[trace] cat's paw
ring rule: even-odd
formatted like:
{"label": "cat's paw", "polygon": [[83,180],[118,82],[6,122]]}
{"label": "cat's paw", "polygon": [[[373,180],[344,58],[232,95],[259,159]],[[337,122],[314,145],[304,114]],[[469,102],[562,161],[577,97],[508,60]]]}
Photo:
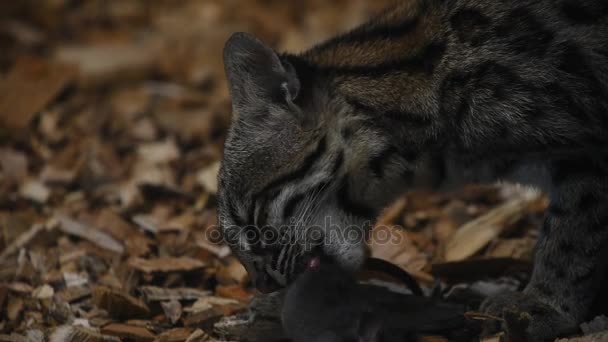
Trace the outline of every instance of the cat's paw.
{"label": "cat's paw", "polygon": [[521,340],[525,339],[530,342],[553,340],[557,337],[573,333],[578,330],[578,324],[575,319],[564,313],[557,310],[543,301],[538,297],[533,295],[520,292],[507,292],[487,299],[481,306],[481,311],[504,319],[501,326],[485,327],[489,331],[501,329],[512,335],[514,339]]}

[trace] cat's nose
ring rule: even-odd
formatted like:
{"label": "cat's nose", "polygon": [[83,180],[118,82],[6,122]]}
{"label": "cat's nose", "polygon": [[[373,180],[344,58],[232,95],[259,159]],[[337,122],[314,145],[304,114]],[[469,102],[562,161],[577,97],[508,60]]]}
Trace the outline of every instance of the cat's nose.
{"label": "cat's nose", "polygon": [[265,272],[259,272],[256,276],[254,280],[254,285],[260,292],[265,293],[269,293],[274,292],[278,290],[282,287],[278,282]]}

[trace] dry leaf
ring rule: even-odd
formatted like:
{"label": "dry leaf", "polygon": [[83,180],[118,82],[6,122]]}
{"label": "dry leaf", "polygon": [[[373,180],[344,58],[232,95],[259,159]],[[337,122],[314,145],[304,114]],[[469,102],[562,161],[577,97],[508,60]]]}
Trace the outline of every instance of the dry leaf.
{"label": "dry leaf", "polygon": [[64,65],[56,65],[34,58],[22,58],[15,65],[6,77],[0,80],[0,123],[5,129],[20,130],[27,126],[35,114],[43,109],[73,78],[74,70]]}
{"label": "dry leaf", "polygon": [[213,194],[217,193],[218,181],[217,179],[221,163],[217,162],[213,164],[200,171],[198,175],[198,180],[201,185],[208,191]]}
{"label": "dry leaf", "polygon": [[35,289],[32,293],[32,297],[36,298],[37,299],[49,299],[53,297],[55,293],[54,289],[50,286],[47,284],[44,285]]}
{"label": "dry leaf", "polygon": [[101,334],[91,329],[85,327],[79,326],[58,326],[54,331],[49,338],[49,342],[121,342],[118,338],[111,336]]}
{"label": "dry leaf", "polygon": [[473,255],[495,238],[499,236],[508,225],[520,219],[524,214],[524,209],[532,203],[539,200],[541,196],[538,192],[525,192],[521,197],[517,197],[496,208],[472,221],[459,228],[457,232],[453,235],[447,243],[445,253],[445,261],[455,261],[462,260]]}
{"label": "dry leaf", "polygon": [[142,342],[153,341],[156,336],[147,329],[142,327],[125,324],[115,323],[111,323],[101,328],[101,332],[105,334],[118,337],[124,339],[132,340],[136,342]]}
{"label": "dry leaf", "polygon": [[41,182],[37,180],[29,180],[21,184],[20,191],[20,195],[24,198],[40,203],[46,203],[51,195],[50,189]]}
{"label": "dry leaf", "polygon": [[129,265],[134,268],[145,273],[152,273],[159,272],[157,273],[178,272],[187,272],[200,269],[206,266],[204,262],[200,260],[187,257],[163,257],[161,258],[152,259],[132,258],[129,261]]}
{"label": "dry leaf", "polygon": [[124,247],[116,240],[109,235],[93,227],[60,214],[60,215],[55,216],[59,223],[59,228],[66,233],[89,241],[101,248],[120,254],[124,253]]}
{"label": "dry leaf", "polygon": [[209,296],[211,293],[207,291],[189,288],[163,288],[152,286],[143,286],[138,288],[147,302],[164,301],[181,300],[185,300],[189,301]]}
{"label": "dry leaf", "polygon": [[98,287],[93,290],[93,302],[99,307],[109,312],[114,317],[121,319],[131,318],[146,317],[150,314],[150,310],[144,302],[123,292],[114,290],[104,287]]}

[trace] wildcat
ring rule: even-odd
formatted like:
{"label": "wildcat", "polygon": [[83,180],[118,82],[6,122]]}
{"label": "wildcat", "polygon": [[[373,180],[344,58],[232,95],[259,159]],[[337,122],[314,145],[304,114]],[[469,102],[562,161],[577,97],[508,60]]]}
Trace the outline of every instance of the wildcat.
{"label": "wildcat", "polygon": [[534,342],[573,332],[587,317],[608,264],[608,0],[409,0],[400,2],[363,25],[300,54],[279,54],[251,35],[235,33],[225,45],[224,60],[234,111],[219,177],[219,220],[223,234],[259,289],[267,291],[288,285],[304,268],[311,255],[321,255],[352,271],[361,266],[366,257],[365,235],[381,209],[403,190],[418,188],[444,189],[468,183],[487,183],[502,180],[534,186],[548,192],[550,203],[538,243],[531,280],[522,293],[507,293],[487,301],[481,308],[499,316],[506,307],[523,309],[533,317],[526,333]]}

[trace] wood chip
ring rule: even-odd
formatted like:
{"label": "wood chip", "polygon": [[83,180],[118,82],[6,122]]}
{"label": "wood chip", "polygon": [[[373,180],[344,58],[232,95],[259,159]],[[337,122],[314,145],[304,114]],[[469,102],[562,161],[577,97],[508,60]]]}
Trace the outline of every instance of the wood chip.
{"label": "wood chip", "polygon": [[37,299],[49,299],[53,297],[55,293],[54,289],[50,286],[47,284],[44,285],[35,289],[32,293],[32,297],[36,298]]}
{"label": "wood chip", "polygon": [[146,302],[152,302],[167,301],[176,300],[180,301],[185,300],[189,301],[191,300],[195,300],[209,296],[212,293],[209,291],[205,291],[197,289],[187,288],[164,288],[153,286],[144,286],[137,288],[142,294]]}
{"label": "wood chip", "polygon": [[148,317],[150,314],[150,310],[144,302],[136,298],[125,293],[100,286],[95,288],[93,291],[93,301],[98,307],[107,311],[114,317],[121,319]]}
{"label": "wood chip", "polygon": [[234,257],[231,257],[226,260],[225,266],[219,267],[218,271],[216,276],[219,283],[224,285],[228,285],[235,284],[244,285],[249,278],[246,270],[242,264]]}
{"label": "wood chip", "polygon": [[188,328],[176,328],[167,331],[159,335],[155,341],[156,342],[185,342],[193,333],[192,329]]}
{"label": "wood chip", "polygon": [[88,284],[89,280],[86,274],[81,274],[69,272],[64,272],[63,274],[63,278],[67,288],[74,287],[79,287]]}
{"label": "wood chip", "polygon": [[75,65],[78,67],[80,74],[80,80],[83,85],[89,86],[110,81],[114,78],[121,79],[132,79],[141,78],[146,72],[152,68],[155,62],[156,56],[158,49],[154,46],[149,44],[137,45],[115,44],[100,44],[98,45],[71,45],[61,46],[57,48],[54,54],[55,60],[63,63]]}
{"label": "wood chip", "polygon": [[207,265],[203,261],[187,257],[163,257],[154,259],[132,258],[129,261],[129,266],[145,273],[157,273],[180,272],[188,272],[198,270],[203,268]]}
{"label": "wood chip", "polygon": [[19,181],[23,180],[27,176],[28,170],[28,163],[26,155],[18,151],[12,149],[4,148],[0,148],[0,177],[6,180]]}
{"label": "wood chip", "polygon": [[157,234],[159,229],[160,222],[154,217],[150,215],[136,215],[132,217],[133,222],[136,224],[145,231],[149,232],[153,234]]}
{"label": "wood chip", "polygon": [[535,246],[537,240],[526,236],[525,238],[511,239],[500,239],[490,246],[485,254],[487,257],[498,258],[509,258],[527,260],[532,260]]}
{"label": "wood chip", "polygon": [[58,326],[50,336],[49,342],[120,342],[120,339],[116,337],[101,334],[91,329],[79,326]]}
{"label": "wood chip", "polygon": [[408,202],[406,197],[401,197],[396,201],[389,207],[382,212],[376,223],[376,226],[385,226],[395,224],[398,218],[402,213],[406,207]]}
{"label": "wood chip", "polygon": [[[203,233],[195,234],[195,242],[197,246],[215,255],[221,259],[225,258],[231,255],[232,253],[229,247],[225,245],[218,244],[211,241],[209,241],[208,235],[212,234],[218,237],[220,236],[215,233],[208,233]],[[210,230],[215,228],[209,228]]]}
{"label": "wood chip", "polygon": [[92,292],[89,287],[85,286],[72,286],[61,290],[57,295],[57,298],[63,301],[68,303],[72,303],[83,299],[91,296]]}
{"label": "wood chip", "polygon": [[197,329],[187,338],[185,342],[215,342],[218,341],[208,335],[203,331],[199,329]]}
{"label": "wood chip", "polygon": [[148,163],[153,164],[161,164],[170,162],[175,160],[180,157],[180,152],[178,147],[176,143],[173,139],[169,139],[164,141],[160,142],[149,143],[140,145],[137,150],[137,153],[140,159]]}
{"label": "wood chip", "polygon": [[459,228],[455,234],[450,238],[446,245],[445,256],[445,261],[457,261],[462,260],[473,255],[502,233],[509,225],[521,219],[525,212],[525,208],[532,203],[541,199],[541,195],[536,192],[529,191],[507,202]]}
{"label": "wood chip", "polygon": [[27,294],[29,295],[34,289],[31,285],[21,282],[13,282],[9,284],[8,285],[7,287],[10,291],[15,292],[21,294]]}
{"label": "wood chip", "polygon": [[28,230],[20,235],[1,252],[0,257],[0,263],[8,257],[16,253],[20,249],[28,244],[42,232],[45,230],[45,226],[42,224],[35,224]]}
{"label": "wood chip", "polygon": [[29,341],[30,342],[43,342],[45,341],[45,337],[44,333],[40,330],[36,329],[26,330],[26,336]]}
{"label": "wood chip", "polygon": [[75,220],[60,214],[56,216],[56,218],[60,224],[59,226],[60,230],[66,233],[89,241],[101,248],[120,254],[124,253],[124,247],[119,242],[109,235],[91,226]]}
{"label": "wood chip", "polygon": [[217,194],[217,186],[218,188],[217,180],[220,167],[220,163],[216,162],[211,165],[200,171],[197,178],[199,183],[209,192],[213,194]]}
{"label": "wood chip", "polygon": [[27,337],[14,333],[9,334],[11,335],[4,334],[0,334],[0,342],[31,342]]}
{"label": "wood chip", "polygon": [[21,315],[22,312],[24,308],[24,302],[22,298],[16,297],[11,297],[13,298],[9,298],[6,309],[6,317],[7,317],[9,321],[17,321]]}
{"label": "wood chip", "polygon": [[73,170],[61,169],[50,164],[45,166],[40,175],[40,180],[46,184],[68,185],[73,183],[77,176],[77,170]]}
{"label": "wood chip", "polygon": [[248,302],[252,297],[252,293],[248,292],[240,285],[230,285],[224,286],[220,285],[216,287],[216,294],[222,297],[233,299],[243,302]]}
{"label": "wood chip", "polygon": [[8,130],[21,130],[27,126],[35,114],[43,109],[74,77],[74,69],[63,65],[51,64],[45,61],[29,57],[20,59],[5,78],[0,79],[0,126]]}
{"label": "wood chip", "polygon": [[191,306],[184,309],[188,314],[183,320],[185,326],[192,326],[192,327],[205,325],[209,325],[224,316],[231,315],[242,310],[246,309],[246,305],[235,300],[218,297],[206,297],[198,300]]}
{"label": "wood chip", "polygon": [[481,339],[480,342],[504,342],[505,335],[503,334],[505,333],[501,333],[501,334],[493,336],[487,337]]}
{"label": "wood chip", "polygon": [[132,340],[137,342],[141,342],[154,341],[156,336],[151,332],[147,329],[139,326],[117,323],[112,323],[102,327],[101,332],[105,334],[118,337],[122,339]]}
{"label": "wood chip", "polygon": [[33,201],[39,203],[46,203],[50,197],[51,193],[50,189],[43,183],[37,180],[30,180],[25,182],[24,182],[20,188],[19,192],[22,197]]}

